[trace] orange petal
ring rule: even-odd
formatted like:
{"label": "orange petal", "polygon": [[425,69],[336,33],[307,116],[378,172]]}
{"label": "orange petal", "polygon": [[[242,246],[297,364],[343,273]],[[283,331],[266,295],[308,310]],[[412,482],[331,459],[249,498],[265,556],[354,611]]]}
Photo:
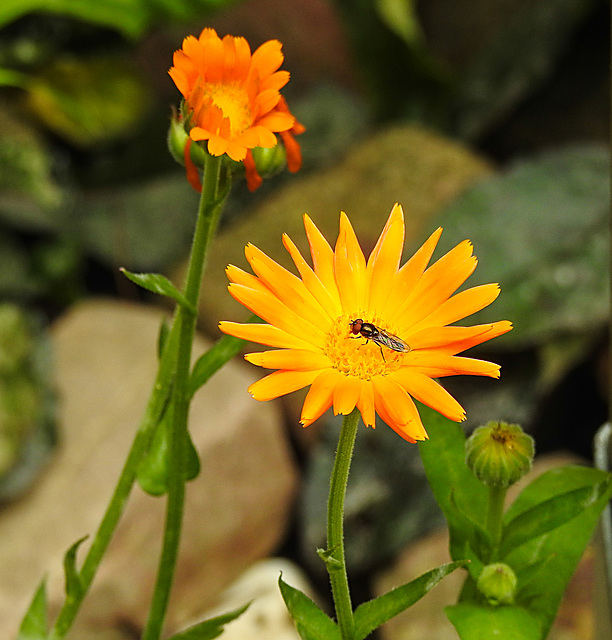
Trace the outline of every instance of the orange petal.
{"label": "orange petal", "polygon": [[[508,321],[499,321],[485,325],[477,325],[473,327],[447,327],[430,330],[439,332],[443,330],[446,334],[448,341],[439,345],[431,344],[430,351],[437,351],[452,355],[462,352],[472,347],[497,337],[506,333],[512,329],[512,324]],[[468,329],[463,333],[461,329]],[[455,333],[454,329],[460,329]],[[445,330],[451,330],[448,334]]]}
{"label": "orange petal", "polygon": [[276,110],[268,113],[257,120],[257,124],[264,127],[271,132],[280,132],[290,130],[296,120],[291,114],[277,111]]}
{"label": "orange petal", "polygon": [[413,351],[405,356],[404,361],[405,366],[413,367],[425,375],[432,378],[436,378],[454,375],[471,375],[486,376],[495,378],[499,378],[500,365],[482,360],[458,356],[432,351]]}
{"label": "orange petal", "polygon": [[294,392],[311,384],[318,374],[318,371],[275,371],[249,386],[248,390],[254,399],[261,401],[266,401]]}
{"label": "orange petal", "polygon": [[424,319],[411,329],[415,332],[428,326],[442,326],[447,325],[469,316],[481,310],[493,302],[498,296],[500,292],[499,284],[491,283],[470,288],[460,292],[448,299]]}
{"label": "orange petal", "polygon": [[[461,326],[429,327],[414,334],[410,334],[407,339],[412,350],[425,349],[435,349],[454,354],[458,353],[470,347],[500,335],[497,323],[486,324],[467,327]],[[509,328],[503,327],[506,331],[510,330],[511,324]]]}
{"label": "orange petal", "polygon": [[325,334],[319,327],[314,325],[288,308],[271,293],[266,293],[252,289],[243,285],[231,283],[228,288],[229,292],[235,299],[269,324],[277,326],[292,335],[299,337],[316,346],[322,347],[325,340]]}
{"label": "orange petal", "polygon": [[263,79],[275,72],[282,64],[284,59],[282,52],[282,44],[277,40],[271,40],[262,44],[252,55],[252,67],[257,70],[259,79]]}
{"label": "orange petal", "polygon": [[391,291],[384,310],[381,314],[388,318],[390,324],[396,324],[396,314],[404,301],[422,276],[431,258],[436,247],[443,229],[439,227],[407,262],[401,267],[391,284]]}
{"label": "orange petal", "polygon": [[368,381],[362,380],[360,386],[360,395],[357,402],[357,406],[361,414],[365,426],[374,428],[376,427],[375,418],[375,412],[374,389],[372,384]]}
{"label": "orange petal", "polygon": [[368,279],[368,297],[367,308],[373,317],[378,315],[383,308],[390,294],[392,282],[400,264],[404,241],[404,223],[402,207],[397,203],[393,208],[391,213],[375,247],[369,257],[367,265]]}
{"label": "orange petal", "polygon": [[331,407],[333,394],[335,386],[343,376],[336,369],[326,369],[321,371],[312,384],[306,396],[302,410],[300,419],[300,423],[305,427],[311,424],[322,415],[325,411]]}
{"label": "orange petal", "polygon": [[241,269],[240,268],[230,264],[226,268],[225,272],[230,282],[243,285],[252,289],[259,290],[263,292],[270,292],[267,286],[256,276]]}
{"label": "orange petal", "polygon": [[333,296],[339,300],[339,296],[335,279],[334,270],[334,253],[330,245],[306,213],[303,218],[306,232],[310,248],[314,271],[325,287]]}
{"label": "orange petal", "polygon": [[256,247],[248,243],[245,249],[245,254],[249,263],[262,282],[290,309],[313,324],[325,328],[331,319],[329,315],[300,279],[270,258]]}
{"label": "orange petal", "polygon": [[283,234],[282,241],[297,268],[303,283],[327,313],[331,319],[337,318],[342,312],[339,299],[332,294],[323,284],[312,268],[306,262],[298,248],[292,241],[287,234]]}
{"label": "orange petal", "polygon": [[438,383],[429,377],[410,367],[403,367],[388,376],[402,386],[409,394],[415,398],[451,420],[458,422],[465,420],[465,411],[461,405]]}
{"label": "orange petal", "polygon": [[404,333],[418,322],[425,318],[437,308],[457,290],[475,269],[478,260],[472,254],[472,244],[466,240],[455,247],[431,266],[425,272],[396,313],[397,325],[400,331]]}
{"label": "orange petal", "polygon": [[339,233],[334,253],[334,272],[343,309],[362,309],[365,303],[366,277],[366,265],[364,256],[354,231],[346,214],[341,212]]}
{"label": "orange petal", "polygon": [[246,354],[245,359],[252,364],[269,369],[280,369],[300,371],[320,370],[331,366],[331,362],[328,357],[319,351],[292,349],[279,349],[275,350]]}
{"label": "orange petal", "polygon": [[252,342],[274,347],[293,349],[308,349],[319,352],[319,350],[301,339],[282,330],[275,326],[267,324],[244,323],[239,323],[224,321],[219,322],[219,329],[224,333]]}
{"label": "orange petal", "polygon": [[392,380],[387,376],[377,376],[373,378],[375,403],[377,411],[383,420],[402,437],[410,442],[427,439],[427,435],[423,427],[417,408],[408,393],[396,382]]}
{"label": "orange petal", "polygon": [[352,376],[343,375],[339,380],[335,386],[333,392],[333,403],[334,415],[347,415],[351,413],[355,407],[360,395],[360,383],[359,379]]}
{"label": "orange petal", "polygon": [[291,133],[284,131],[286,132],[279,132],[285,148],[287,167],[291,173],[296,173],[301,168],[302,162],[301,148]]}

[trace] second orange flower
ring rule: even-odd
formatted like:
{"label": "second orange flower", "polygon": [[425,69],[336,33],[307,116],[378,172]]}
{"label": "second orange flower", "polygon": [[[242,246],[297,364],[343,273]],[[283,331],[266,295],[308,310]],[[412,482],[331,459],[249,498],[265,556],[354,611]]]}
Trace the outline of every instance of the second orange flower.
{"label": "second orange flower", "polygon": [[244,162],[250,188],[256,188],[261,180],[257,176],[251,150],[257,147],[271,148],[277,144],[276,134],[280,135],[287,151],[287,164],[290,171],[297,171],[301,165],[300,148],[293,136],[303,132],[304,128],[291,113],[279,90],[289,81],[289,71],[279,70],[284,58],[280,41],[273,40],[263,43],[253,54],[245,38],[226,35],[221,40],[214,29],[205,28],[198,38],[190,36],[184,39],[182,48],[174,53],[173,64],[169,74],[184,98],[188,108],[186,128],[193,141],[207,141],[208,153],[217,156],[226,154],[235,161]]}

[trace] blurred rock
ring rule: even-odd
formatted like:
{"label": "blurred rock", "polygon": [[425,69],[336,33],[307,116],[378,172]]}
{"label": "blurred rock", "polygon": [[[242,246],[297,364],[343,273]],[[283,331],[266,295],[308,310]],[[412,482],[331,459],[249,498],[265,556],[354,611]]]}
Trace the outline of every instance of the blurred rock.
{"label": "blurred rock", "polygon": [[251,601],[249,608],[239,617],[224,628],[223,640],[299,640],[299,635],[284,603],[278,585],[278,581],[281,574],[285,582],[302,591],[312,598],[312,589],[303,573],[295,564],[283,559],[272,558],[259,561],[246,571],[221,595],[218,605],[198,616],[196,621],[210,619],[241,607]]}
{"label": "blurred rock", "polygon": [[[57,386],[62,398],[59,416],[61,439],[57,454],[46,473],[26,497],[2,511],[0,521],[0,638],[15,638],[17,626],[40,580],[47,574],[51,607],[56,610],[63,588],[61,559],[66,549],[81,536],[94,534],[116,481],[145,406],[156,370],[155,349],[160,318],[160,310],[98,299],[75,307],[54,326],[53,336],[56,355]],[[190,417],[191,433],[202,460],[202,472],[187,488],[185,520],[175,588],[169,610],[169,627],[176,627],[194,616],[251,563],[269,553],[283,536],[297,478],[283,433],[280,415],[273,404],[255,403],[243,391],[254,377],[247,367],[230,362],[194,397]],[[70,638],[111,639],[136,636],[145,618],[156,573],[166,500],[148,496],[136,487]],[[207,345],[198,337],[193,351],[199,355]]]}

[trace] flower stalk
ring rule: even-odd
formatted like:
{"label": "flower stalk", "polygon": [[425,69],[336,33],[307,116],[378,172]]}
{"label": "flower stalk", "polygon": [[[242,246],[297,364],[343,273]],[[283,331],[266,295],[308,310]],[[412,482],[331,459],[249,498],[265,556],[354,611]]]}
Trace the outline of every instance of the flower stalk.
{"label": "flower stalk", "polygon": [[186,437],[190,396],[188,385],[191,355],[197,317],[191,309],[197,309],[202,279],[209,247],[218,225],[221,209],[227,193],[220,197],[222,177],[222,157],[207,156],[199,211],[192,246],[184,295],[191,308],[179,305],[175,318],[175,324],[178,328],[178,349],[170,410],[169,458],[168,463],[168,498],[163,543],[156,584],[148,619],[143,634],[143,640],[157,640],[161,635],[173,581],[178,553],[184,508],[185,482],[184,466]]}
{"label": "flower stalk", "polygon": [[501,539],[505,498],[507,491],[507,487],[503,486],[488,486],[488,495],[486,527],[491,537],[492,547],[490,562],[495,562]]}
{"label": "flower stalk", "polygon": [[342,640],[351,640],[354,635],[354,624],[353,613],[345,561],[343,524],[344,516],[344,503],[349,472],[360,415],[359,409],[354,409],[350,414],[344,417],[339,439],[334,465],[331,477],[327,519],[327,557],[326,564],[330,578],[332,593],[335,605],[336,617]]}

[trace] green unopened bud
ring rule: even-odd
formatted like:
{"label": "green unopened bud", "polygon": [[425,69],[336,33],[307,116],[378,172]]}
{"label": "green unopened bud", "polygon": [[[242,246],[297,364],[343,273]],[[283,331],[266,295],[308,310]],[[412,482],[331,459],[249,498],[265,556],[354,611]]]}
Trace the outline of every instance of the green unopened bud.
{"label": "green unopened bud", "polygon": [[516,482],[530,470],[534,455],[534,443],[533,438],[524,432],[519,425],[496,422],[490,422],[485,426],[477,428],[466,442],[466,462],[468,466],[480,481],[489,486],[508,487]]}
{"label": "green unopened bud", "polygon": [[515,596],[517,585],[517,577],[511,567],[504,563],[493,563],[484,567],[477,581],[477,587],[487,600],[489,604],[494,606],[512,604]]}
{"label": "green unopened bud", "polygon": [[272,148],[257,147],[252,150],[253,157],[258,174],[263,178],[268,178],[273,176],[280,172],[286,165],[286,153],[283,144],[277,144]]}
{"label": "green unopened bud", "polygon": [[[167,139],[168,147],[171,154],[178,163],[185,167],[185,151],[187,143],[190,139],[185,127],[185,116],[181,113],[173,111],[170,122]],[[190,150],[190,157],[195,166],[200,169],[204,167],[207,154],[206,150],[199,143],[191,141]]]}

